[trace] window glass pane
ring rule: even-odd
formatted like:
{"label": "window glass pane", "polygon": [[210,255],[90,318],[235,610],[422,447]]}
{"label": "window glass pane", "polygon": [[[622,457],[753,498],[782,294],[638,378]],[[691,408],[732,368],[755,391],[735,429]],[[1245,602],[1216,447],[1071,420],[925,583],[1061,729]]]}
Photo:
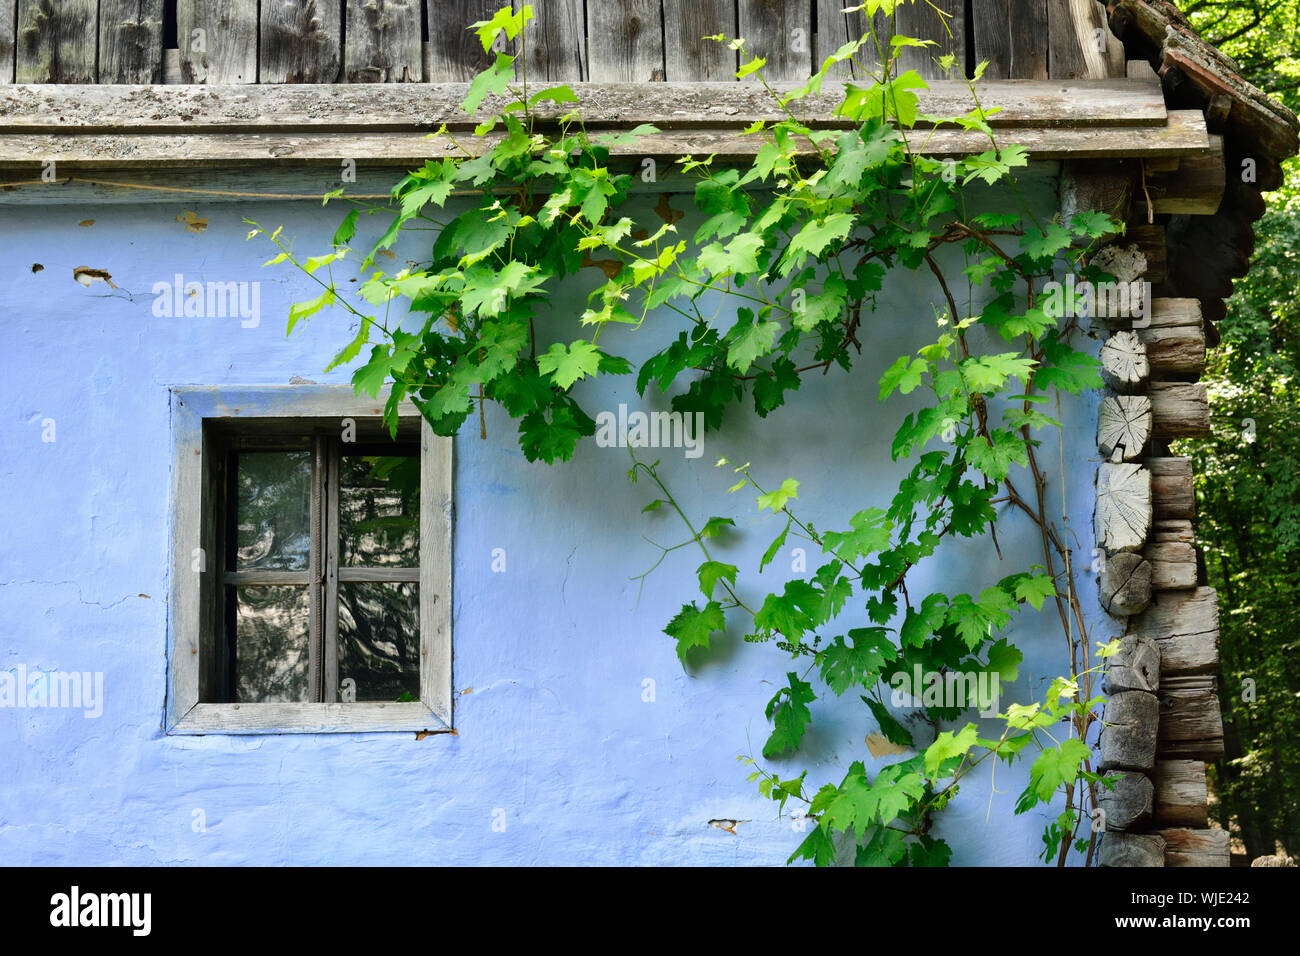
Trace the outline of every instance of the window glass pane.
{"label": "window glass pane", "polygon": [[267,569],[304,570],[308,568],[310,533],[311,454],[306,451],[240,453],[237,457],[236,474],[236,570]]}
{"label": "window glass pane", "polygon": [[309,702],[309,642],[310,608],[308,588],[289,586],[243,586],[234,588],[236,650],[234,692],[234,702]]}
{"label": "window glass pane", "polygon": [[420,470],[418,450],[409,454],[380,456],[372,455],[343,455],[340,471],[339,517],[341,565],[347,567],[419,567],[419,494]]}
{"label": "window glass pane", "polygon": [[355,701],[396,701],[405,694],[416,700],[419,695],[419,627],[418,586],[413,583],[375,583],[345,582],[339,584],[338,673],[340,684],[339,699],[346,701],[353,691]]}

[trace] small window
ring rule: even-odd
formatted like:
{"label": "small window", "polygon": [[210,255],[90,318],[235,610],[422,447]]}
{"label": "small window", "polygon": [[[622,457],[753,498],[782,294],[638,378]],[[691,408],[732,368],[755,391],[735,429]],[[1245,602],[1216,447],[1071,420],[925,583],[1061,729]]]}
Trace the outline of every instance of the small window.
{"label": "small window", "polygon": [[201,388],[172,391],[177,443],[171,674],[168,726],[171,732],[240,733],[450,728],[450,440],[435,437],[413,409],[401,415],[396,437],[381,423],[382,406],[355,399],[347,388],[297,386],[287,389],[242,390],[238,396]]}

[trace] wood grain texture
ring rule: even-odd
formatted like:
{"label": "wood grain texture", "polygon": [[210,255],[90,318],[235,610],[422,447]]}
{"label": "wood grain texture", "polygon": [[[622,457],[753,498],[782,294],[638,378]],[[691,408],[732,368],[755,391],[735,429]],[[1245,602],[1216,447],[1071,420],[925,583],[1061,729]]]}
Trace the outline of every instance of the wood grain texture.
{"label": "wood grain texture", "polygon": [[[583,0],[548,0],[542,4],[533,3],[535,18],[525,26],[528,75],[531,82],[546,80],[568,82],[587,80],[589,76]],[[514,9],[519,10],[526,0],[514,0]]]}
{"label": "wood grain texture", "polygon": [[1199,437],[1209,433],[1210,423],[1206,386],[1202,383],[1151,382],[1148,393],[1151,401],[1155,434],[1165,437]]}
{"label": "wood grain texture", "polygon": [[1159,834],[1165,839],[1165,867],[1228,867],[1230,863],[1230,837],[1227,831],[1220,829],[1202,829],[1177,828],[1160,830]]}
{"label": "wood grain texture", "polygon": [[1223,727],[1217,688],[1217,680],[1214,675],[1180,675],[1162,679],[1159,695],[1160,710],[1158,752],[1162,758],[1196,759],[1210,761],[1218,760],[1223,754]]}
{"label": "wood grain texture", "polygon": [[[811,75],[813,38],[810,0],[738,0],[738,34],[746,40],[746,49],[750,57],[763,57],[766,61],[762,75],[769,81],[802,81]],[[758,82],[751,74],[746,82]]]}
{"label": "wood grain texture", "polygon": [[1100,749],[1099,766],[1101,770],[1132,770],[1147,772],[1153,768],[1155,762],[1160,710],[1159,702],[1154,694],[1141,691],[1126,691],[1109,696],[1105,704],[1099,745]]}
{"label": "wood grain texture", "polygon": [[1156,692],[1160,684],[1161,663],[1159,645],[1151,637],[1126,634],[1120,641],[1120,646],[1116,653],[1106,660],[1103,683],[1104,693],[1111,695],[1126,691]]}
{"label": "wood grain texture", "polygon": [[1154,789],[1152,781],[1142,773],[1128,771],[1105,774],[1113,788],[1104,782],[1096,788],[1098,805],[1104,815],[1104,823],[1106,831],[1129,831],[1141,829],[1152,817],[1154,798]]}
{"label": "wood grain texture", "polygon": [[1205,370],[1206,354],[1206,338],[1203,326],[1181,326],[1177,327],[1150,327],[1138,330],[1137,334],[1143,343],[1152,372],[1158,376],[1199,376]]}
{"label": "wood grain texture", "polygon": [[261,5],[261,19],[259,43],[259,80],[263,83],[336,83],[340,77],[342,57],[342,0],[265,0]]}
{"label": "wood grain texture", "polygon": [[1223,137],[1211,134],[1210,139],[1211,150],[1206,155],[1184,159],[1173,171],[1148,173],[1146,187],[1154,212],[1162,214],[1213,215],[1220,209],[1226,189],[1226,174],[1223,152]]}
{"label": "wood grain texture", "polygon": [[94,83],[96,79],[97,0],[17,0],[16,77],[18,83]]}
{"label": "wood grain texture", "polygon": [[163,78],[163,0],[99,0],[99,17],[98,82],[102,84],[140,84],[161,83]]}
{"label": "wood grain texture", "polygon": [[1104,559],[1099,581],[1099,595],[1102,606],[1111,616],[1126,617],[1138,614],[1147,608],[1152,596],[1152,570],[1150,564],[1140,555],[1133,552],[1119,552]]}
{"label": "wood grain texture", "polygon": [[1195,508],[1194,482],[1191,461],[1187,458],[1150,458],[1147,463],[1152,473],[1153,489],[1153,515],[1156,520],[1179,519],[1189,519],[1194,516]]}
{"label": "wood grain texture", "polygon": [[1100,351],[1101,374],[1107,385],[1118,392],[1131,394],[1143,390],[1149,377],[1150,369],[1145,346],[1137,335],[1129,331],[1120,331],[1108,338]]}
{"label": "wood grain texture", "polygon": [[1142,553],[1152,566],[1152,586],[1154,591],[1188,589],[1195,588],[1197,583],[1196,552],[1192,544],[1182,542],[1162,541],[1148,542]]}
{"label": "wood grain texture", "polygon": [[185,84],[252,84],[257,82],[257,37],[259,25],[257,0],[177,0],[177,24],[181,71]]}
{"label": "wood grain texture", "polygon": [[899,71],[915,70],[923,77],[929,79],[943,78],[945,74],[935,61],[948,53],[956,56],[952,76],[965,76],[965,5],[963,0],[922,0],[897,7],[895,14],[895,32],[900,35],[934,41],[934,45],[923,47],[904,47],[899,57]]}
{"label": "wood grain texture", "polygon": [[344,77],[348,83],[365,83],[420,82],[423,78],[422,34],[422,8],[418,0],[347,0],[346,9],[344,64]]}
{"label": "wood grain texture", "polygon": [[1213,588],[1200,587],[1189,591],[1167,591],[1156,594],[1147,609],[1130,622],[1130,633],[1152,637],[1161,647],[1163,673],[1171,676],[1194,675],[1212,675],[1217,671],[1219,660],[1219,627],[1217,595]]}
{"label": "wood grain texture", "polygon": [[1109,553],[1120,551],[1139,551],[1146,542],[1151,523],[1151,489],[1150,472],[1135,463],[1103,463],[1098,470],[1095,521],[1096,541]]}
{"label": "wood grain texture", "polygon": [[1050,77],[1063,79],[1096,78],[1125,75],[1126,61],[1123,44],[1110,32],[1104,7],[1095,0],[1048,0],[1048,52]]}
{"label": "wood grain texture", "polygon": [[17,0],[0,0],[0,84],[14,83],[15,43],[17,16]]}
{"label": "wood grain texture", "polygon": [[501,0],[439,0],[425,4],[429,53],[426,81],[435,83],[467,82],[495,61],[495,53],[485,52],[477,35],[470,27],[474,23],[490,20],[495,11],[505,4]]}
{"label": "wood grain texture", "polygon": [[1160,835],[1133,833],[1117,831],[1107,833],[1102,837],[1099,867],[1161,867],[1165,865],[1165,840]]}
{"label": "wood grain texture", "polygon": [[1144,395],[1112,395],[1104,398],[1099,412],[1097,438],[1098,447],[1104,457],[1112,461],[1134,461],[1141,457],[1151,436],[1152,430],[1151,401]]}
{"label": "wood grain texture", "polygon": [[[175,132],[306,129],[374,131],[431,128],[473,129],[460,109],[469,83],[439,83],[396,88],[380,84],[338,85],[326,89],[308,85],[208,85],[202,90],[169,87],[76,85],[66,86],[17,85],[0,99],[0,132],[130,131]],[[995,130],[1013,129],[1040,144],[1046,144],[1046,130],[1059,128],[1063,143],[1088,130],[1106,139],[1124,128],[1132,132],[1122,145],[1133,148],[1171,130],[1159,89],[1112,82],[1081,84],[1021,81],[993,84],[980,95],[985,108],[1000,110],[988,119]],[[648,122],[665,129],[742,127],[781,115],[770,93],[759,85],[728,81],[704,83],[584,84],[575,87],[580,109],[589,122],[632,124]],[[954,115],[967,112],[975,105],[965,84],[937,80],[918,92],[921,113]],[[812,125],[849,127],[847,122],[831,115],[844,94],[838,84],[827,83],[824,92],[805,99]],[[538,102],[537,118],[552,120],[574,109],[574,105]],[[1196,300],[1156,300],[1155,325],[1174,303]],[[482,108],[498,109],[510,99],[488,97]],[[792,83],[776,84],[777,93],[792,89]],[[1192,132],[1190,147],[1205,143]]]}
{"label": "wood grain texture", "polygon": [[975,62],[987,60],[989,64],[984,75],[985,79],[1046,79],[1048,75],[1047,46],[1042,39],[1048,35],[1047,0],[972,0],[972,13]]}
{"label": "wood grain texture", "polygon": [[624,82],[635,83],[662,82],[665,78],[664,33],[659,0],[623,0],[618,3],[600,3],[587,5],[588,79],[593,82]]}
{"label": "wood grain texture", "polygon": [[1152,775],[1154,790],[1154,801],[1152,821],[1156,826],[1198,828],[1205,827],[1208,819],[1207,807],[1208,793],[1205,762],[1196,760],[1158,760]]}
{"label": "wood grain texture", "polygon": [[[816,0],[817,22],[816,42],[812,67],[816,72],[827,58],[846,43],[861,38],[867,31],[867,22],[863,12],[859,10],[849,13],[844,12],[845,8],[857,5],[839,0]],[[889,17],[879,12],[873,17],[874,39],[869,39],[853,56],[854,62],[841,62],[828,71],[828,78],[843,80],[854,79],[865,80],[869,72],[879,69],[881,61],[879,53],[882,47],[887,49],[889,34]]]}
{"label": "wood grain texture", "polygon": [[725,43],[702,38],[721,34],[728,38],[735,38],[738,34],[736,7],[733,0],[664,0],[662,6],[664,30],[664,55],[667,81],[734,81],[738,55]]}

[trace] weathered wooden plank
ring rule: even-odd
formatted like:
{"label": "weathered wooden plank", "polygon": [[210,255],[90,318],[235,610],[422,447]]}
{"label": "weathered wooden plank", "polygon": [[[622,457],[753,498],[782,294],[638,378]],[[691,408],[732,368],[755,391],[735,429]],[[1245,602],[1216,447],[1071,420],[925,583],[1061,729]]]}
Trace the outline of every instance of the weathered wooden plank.
{"label": "weathered wooden plank", "polygon": [[1126,617],[1141,613],[1148,605],[1152,596],[1152,570],[1150,564],[1140,554],[1124,551],[1104,558],[1099,583],[1099,595],[1102,607],[1114,617]]}
{"label": "weathered wooden plank", "polygon": [[1110,31],[1104,7],[1095,0],[1048,0],[1048,51],[1050,76],[1063,79],[1125,75],[1126,65],[1123,45]]}
{"label": "weathered wooden plank", "polygon": [[[840,0],[817,0],[817,20],[816,47],[813,62],[814,71],[820,68],[825,59],[851,40],[857,40],[867,32],[867,21],[862,11],[844,12],[846,8],[857,6]],[[872,19],[875,39],[869,39],[853,56],[853,62],[838,63],[827,75],[832,78],[865,80],[869,74],[880,69],[882,49],[887,53],[890,34],[889,16],[879,11]]]}
{"label": "weathered wooden plank", "polygon": [[[549,0],[542,4],[533,3],[534,17],[525,27],[527,74],[530,83],[549,81],[570,82],[588,80],[587,46],[583,0]],[[527,0],[514,0],[514,9],[519,10]]]}
{"label": "weathered wooden plank", "polygon": [[1205,762],[1196,760],[1157,760],[1152,776],[1154,791],[1154,802],[1152,820],[1157,826],[1172,827],[1205,827],[1208,819],[1207,808],[1208,792]]}
{"label": "weathered wooden plank", "polygon": [[258,0],[178,0],[176,13],[181,69],[184,82],[192,84],[254,84],[257,80]]}
{"label": "weathered wooden plank", "polygon": [[[1079,212],[1090,211],[1100,212],[1125,221],[1129,218],[1128,212],[1137,179],[1140,174],[1140,163],[1128,160],[1070,160],[1063,164],[1060,183],[1060,209],[1062,217],[1067,221]],[[1084,237],[1076,240],[1075,245],[1084,246],[1094,241]],[[1003,81],[991,86],[1002,86]]]}
{"label": "weathered wooden plank", "polygon": [[490,20],[494,12],[505,4],[502,0],[440,0],[425,4],[429,48],[428,71],[425,80],[432,83],[467,82],[495,61],[495,53],[485,52],[477,35],[469,28],[473,23]]}
{"label": "weathered wooden plank", "polygon": [[989,64],[984,75],[988,79],[1046,79],[1048,75],[1047,50],[1042,38],[1048,35],[1047,0],[973,0],[972,13],[975,62],[987,60]]}
{"label": "weathered wooden plank", "polygon": [[1230,863],[1230,834],[1223,829],[1200,829],[1176,828],[1159,830],[1159,835],[1165,839],[1165,866],[1170,867],[1228,867]]}
{"label": "weathered wooden plank", "polygon": [[1099,866],[1104,867],[1161,867],[1165,865],[1165,841],[1160,835],[1131,833],[1119,831],[1109,831],[1102,837]]}
{"label": "weathered wooden plank", "polygon": [[1223,137],[1211,134],[1210,139],[1211,150],[1206,155],[1184,159],[1173,171],[1147,173],[1146,194],[1150,199],[1153,211],[1162,214],[1214,215],[1221,205],[1226,188],[1226,173],[1223,154]]}
{"label": "weathered wooden plank", "polygon": [[416,0],[355,0],[346,4],[345,43],[343,72],[347,83],[365,83],[420,82],[423,78],[421,4]]}
{"label": "weathered wooden plank", "polygon": [[1153,320],[1153,326],[1138,330],[1137,334],[1145,346],[1151,371],[1158,376],[1171,374],[1199,376],[1205,370],[1206,352],[1206,337],[1202,326],[1156,327]]}
{"label": "weathered wooden plank", "polygon": [[[300,85],[221,86],[211,83],[203,90],[130,86],[14,86],[0,98],[0,131],[155,131],[198,132],[212,130],[272,131],[289,128],[396,130],[416,127],[466,129],[477,125],[461,112],[460,105],[468,91],[468,83],[436,83],[398,89],[381,84],[325,88]],[[1066,137],[1091,128],[1104,138],[1130,126],[1139,134],[1125,140],[1130,147],[1169,129],[1160,91],[1119,81],[1064,83],[1008,81],[991,85],[979,95],[985,108],[1000,110],[988,118],[995,130],[1041,131],[1059,127]],[[782,115],[771,94],[759,85],[732,83],[585,84],[575,87],[579,108],[589,124],[652,124],[665,129],[743,126]],[[930,115],[961,115],[975,106],[964,84],[938,80],[919,92],[919,110]],[[849,125],[831,115],[843,96],[842,85],[827,82],[824,93],[804,100],[810,121],[816,125]],[[571,111],[576,105],[542,102],[536,113],[540,119],[553,119]],[[508,102],[506,98],[487,98],[481,110],[494,110]],[[1188,146],[1204,146],[1205,138],[1191,136]],[[788,82],[774,87],[779,93],[792,87]],[[1175,118],[1175,135],[1186,128]]]}
{"label": "weathered wooden plank", "polygon": [[1223,732],[1216,678],[1212,675],[1181,675],[1168,677],[1162,680],[1159,695],[1160,708],[1158,754],[1163,758],[1197,759],[1207,761],[1217,760],[1223,754]]}
{"label": "weathered wooden plank", "polygon": [[379,703],[373,702],[349,703],[261,703],[251,704],[199,703],[192,706],[168,732],[178,734],[209,734],[324,733],[414,731],[447,732],[447,722],[423,702]]}
{"label": "weathered wooden plank", "polygon": [[1163,541],[1152,541],[1147,544],[1142,553],[1152,566],[1152,586],[1154,591],[1188,589],[1195,588],[1197,581],[1196,554],[1195,549],[1190,543]]}
{"label": "weathered wooden plank", "polygon": [[623,0],[618,3],[588,4],[587,9],[588,79],[593,82],[623,82],[634,83],[659,82],[665,79],[664,37],[659,0]]}
{"label": "weathered wooden plank", "polygon": [[[802,81],[812,74],[812,21],[810,0],[738,0],[738,27],[740,36],[746,40],[746,49],[749,55],[765,58],[763,77],[770,83],[777,81]],[[756,83],[756,78],[752,75],[747,79]]]}
{"label": "weathered wooden plank", "polygon": [[1156,520],[1179,519],[1189,519],[1194,516],[1195,508],[1194,482],[1191,461],[1186,458],[1150,458],[1147,463],[1152,473],[1153,489],[1153,513]]}
{"label": "weathered wooden plank", "polygon": [[93,83],[96,79],[97,0],[69,0],[56,4],[43,0],[17,0],[16,78],[19,83]]}
{"label": "weathered wooden plank", "polygon": [[1194,675],[1212,675],[1217,671],[1219,660],[1219,629],[1217,595],[1214,589],[1201,587],[1191,591],[1167,591],[1156,594],[1147,609],[1130,622],[1130,633],[1147,636],[1156,640],[1162,649],[1162,672],[1171,676]]}
{"label": "weathered wooden plank", "polygon": [[1109,553],[1120,551],[1140,551],[1145,544],[1151,523],[1151,481],[1149,471],[1135,463],[1102,463],[1099,468],[1096,481],[1097,493],[1095,516],[1095,530],[1097,543]]}
{"label": "weathered wooden plank", "polygon": [[1116,653],[1106,660],[1103,682],[1103,689],[1106,694],[1112,695],[1126,691],[1156,692],[1159,688],[1161,671],[1159,644],[1148,636],[1126,634],[1120,641],[1120,646]]}
{"label": "weathered wooden plank", "polygon": [[1104,828],[1110,832],[1138,830],[1152,818],[1154,788],[1151,780],[1145,774],[1129,771],[1108,773],[1096,789],[1099,808],[1104,815]]}
{"label": "weathered wooden plank", "polygon": [[6,84],[14,82],[14,70],[17,0],[0,0],[0,84]]}
{"label": "weathered wooden plank", "polygon": [[895,10],[895,32],[899,35],[935,41],[933,46],[903,48],[899,57],[899,71],[915,70],[923,77],[930,79],[944,78],[945,74],[935,60],[949,54],[955,55],[952,76],[960,77],[965,75],[965,5],[963,0],[921,0],[917,2],[898,6]]}
{"label": "weathered wooden plank", "polygon": [[1203,316],[1200,300],[1193,298],[1152,298],[1152,312],[1150,328],[1163,328],[1186,327],[1203,328]]}
{"label": "weathered wooden plank", "polygon": [[1208,434],[1210,426],[1209,411],[1206,387],[1203,383],[1151,382],[1148,393],[1151,401],[1155,434],[1165,437],[1197,437]]}
{"label": "weathered wooden plank", "polygon": [[664,0],[662,5],[664,33],[665,79],[669,82],[692,81],[734,81],[737,67],[737,55],[726,43],[703,38],[721,34],[728,38],[737,37],[736,5],[732,0]]}
{"label": "weathered wooden plank", "polygon": [[163,30],[163,0],[99,0],[99,17],[98,81],[102,84],[146,84],[162,82]]}
{"label": "weathered wooden plank", "polygon": [[1099,744],[1100,749],[1099,766],[1101,770],[1132,770],[1147,772],[1153,768],[1155,762],[1160,709],[1156,694],[1134,690],[1113,694],[1106,700]]}
{"label": "weathered wooden plank", "polygon": [[261,25],[259,37],[259,79],[261,83],[335,83],[339,80],[342,57],[342,9],[340,0],[272,0],[261,5]]}
{"label": "weathered wooden plank", "polygon": [[[455,146],[449,138],[429,135],[422,131],[324,133],[289,129],[276,132],[129,134],[0,134],[0,168],[30,168],[53,156],[59,163],[118,168],[148,163],[162,169],[219,163],[232,166],[283,163],[336,165],[344,159],[364,158],[369,165],[406,166],[449,155]],[[765,140],[728,128],[665,130],[612,150],[615,156],[715,156],[718,162],[751,161]],[[1071,131],[1047,130],[1022,133],[1016,139],[1027,146],[1031,159],[1050,159],[1080,153],[1093,154],[1098,149],[1091,130],[1078,135]],[[914,151],[938,157],[967,155],[987,148],[988,139],[975,132],[941,130],[915,138]],[[1151,131],[1125,130],[1108,141],[1108,147],[1122,150],[1153,147]],[[813,156],[812,145],[796,142],[798,155]],[[1193,149],[1189,140],[1181,144]]]}

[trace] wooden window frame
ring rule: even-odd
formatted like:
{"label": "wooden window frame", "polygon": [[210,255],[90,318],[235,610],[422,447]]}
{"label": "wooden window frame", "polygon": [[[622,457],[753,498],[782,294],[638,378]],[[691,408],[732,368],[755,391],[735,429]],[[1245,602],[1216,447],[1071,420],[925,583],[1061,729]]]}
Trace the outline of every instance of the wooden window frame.
{"label": "wooden window frame", "polygon": [[[409,402],[399,406],[399,437],[418,438],[420,449],[420,564],[419,569],[420,679],[418,702],[205,703],[220,679],[223,626],[218,592],[231,573],[224,571],[222,532],[217,516],[224,510],[221,475],[230,433],[257,432],[259,447],[272,432],[305,436],[328,428],[337,434],[348,417],[362,430],[378,428],[386,398],[355,397],[351,386],[304,385],[251,387],[172,387],[171,413],[174,448],[172,492],[172,551],[168,633],[168,687],[164,724],[167,734],[243,734],[420,731],[452,730],[451,560],[452,440],[436,435]],[[409,577],[411,569],[351,569],[365,579],[390,580],[394,573]],[[311,673],[332,691],[327,661],[321,660]],[[329,520],[328,510],[313,500],[313,525]],[[318,549],[313,548],[307,581],[320,576]],[[313,601],[313,614],[328,613],[330,601]],[[312,441],[313,453],[321,457],[324,442]],[[337,589],[336,575],[322,586]]]}

